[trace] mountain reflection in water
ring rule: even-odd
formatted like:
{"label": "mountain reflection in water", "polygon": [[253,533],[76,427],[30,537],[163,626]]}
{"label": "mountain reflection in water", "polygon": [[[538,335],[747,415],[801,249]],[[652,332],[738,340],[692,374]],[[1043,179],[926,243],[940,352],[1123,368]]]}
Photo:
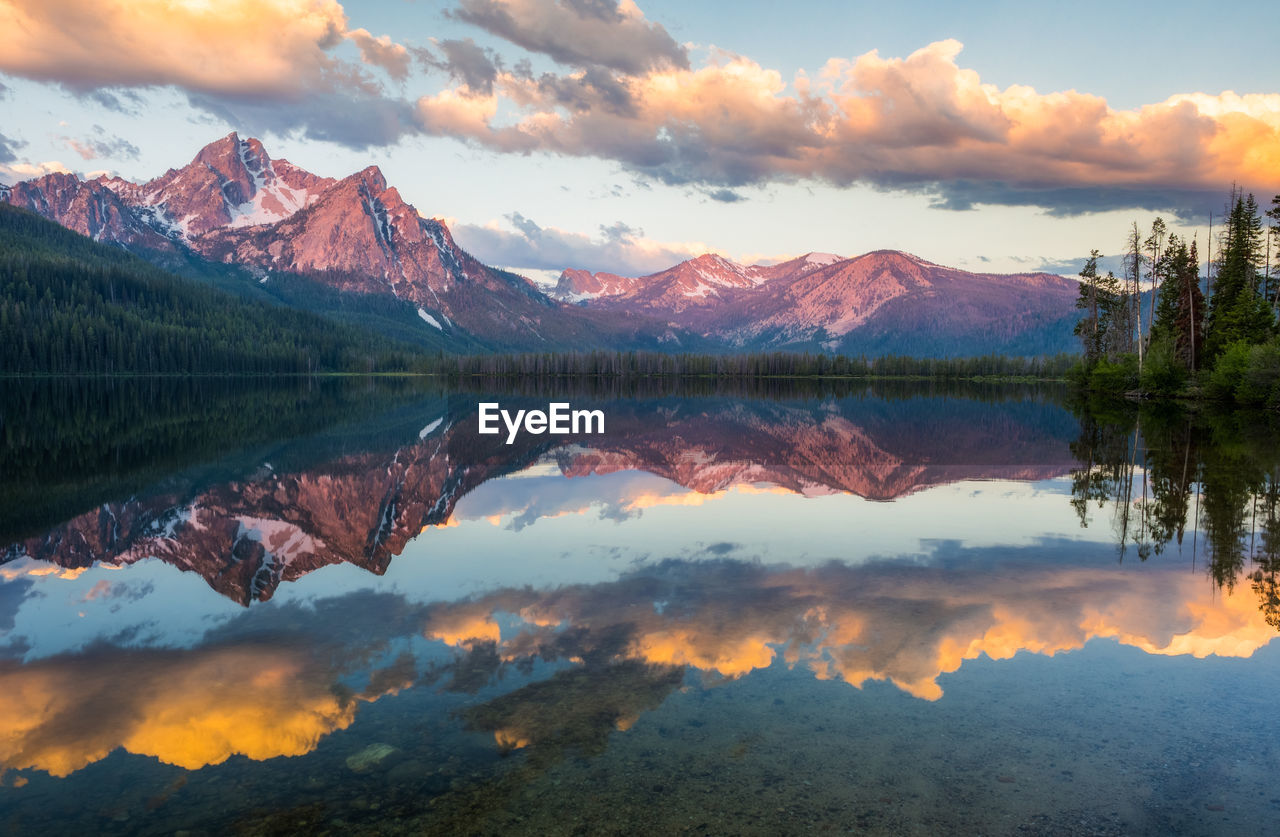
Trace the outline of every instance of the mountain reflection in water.
{"label": "mountain reflection in water", "polygon": [[[565,477],[635,470],[657,475],[701,495],[712,495],[735,486],[765,485],[805,495],[843,492],[875,500],[892,500],[928,486],[968,479],[1043,479],[1064,473],[1073,465],[1067,443],[1074,424],[1064,410],[1034,401],[989,404],[955,399],[883,400],[857,397],[795,402],[709,398],[574,403],[606,410],[608,431],[604,436],[544,437],[522,434],[513,445],[477,432],[476,397],[441,396],[422,404],[415,419],[423,427],[404,444],[340,453],[296,469],[285,469],[275,457],[236,479],[198,487],[186,483],[98,506],[43,534],[14,543],[4,555],[8,562],[28,557],[69,569],[155,558],[201,575],[217,592],[242,603],[268,600],[282,581],[293,581],[320,567],[345,561],[379,575],[426,526],[448,525],[458,500],[484,483],[550,456]],[[647,501],[643,495],[620,499],[633,508]],[[517,408],[535,403],[507,399]]]}
{"label": "mountain reflection in water", "polygon": [[[1207,727],[1182,715],[1195,688],[1270,688],[1278,669],[1266,650],[1278,626],[1280,432],[1267,417],[1071,404],[1052,391],[1018,390],[971,398],[936,390],[655,393],[631,399],[584,391],[573,404],[605,410],[607,434],[574,438],[518,437],[515,445],[475,432],[476,401],[538,404],[526,393],[476,394],[399,382],[335,381],[269,389],[215,383],[174,396],[168,416],[153,412],[154,393],[76,392],[78,433],[46,414],[61,395],[28,388],[5,404],[5,556],[0,568],[1,809],[10,830],[48,827],[165,833],[190,826],[252,833],[339,828],[416,833],[591,830],[639,823],[638,774],[671,799],[665,826],[699,817],[714,787],[723,830],[796,828],[767,797],[774,785],[827,800],[804,822],[880,830],[1080,830],[1107,833],[1217,830],[1218,796],[1180,810],[1166,779],[1081,748],[1080,711],[1106,696],[1118,706],[1166,702],[1178,725],[1148,716],[1156,731],[1120,750],[1151,763],[1226,764]],[[842,740],[866,777],[853,785],[790,780],[774,768],[816,747],[834,770]],[[586,771],[606,797],[638,809],[592,808],[590,789],[557,802],[585,816],[570,827],[531,799]],[[1254,758],[1235,758],[1230,786],[1251,794],[1278,742],[1263,733]],[[905,782],[933,788],[915,806],[867,814]],[[1002,703],[1026,724],[1020,743],[980,720]],[[883,733],[830,737],[862,714],[896,718]],[[1050,794],[1021,802],[1001,797],[1020,769]],[[754,795],[727,797],[718,772],[756,775]],[[927,763],[905,741],[915,734],[955,742]],[[1238,801],[1234,822],[1256,831],[1266,807]],[[992,751],[1022,766],[987,776]],[[213,416],[247,416],[220,436]],[[794,741],[801,718],[819,731]],[[884,734],[884,752],[856,750]],[[1218,785],[1186,776],[1199,794]]]}

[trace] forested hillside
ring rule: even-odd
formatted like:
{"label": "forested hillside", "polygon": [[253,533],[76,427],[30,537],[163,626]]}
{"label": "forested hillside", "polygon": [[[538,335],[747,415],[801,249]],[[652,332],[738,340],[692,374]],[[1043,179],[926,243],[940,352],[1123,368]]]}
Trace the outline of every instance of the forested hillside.
{"label": "forested hillside", "polygon": [[0,373],[87,374],[237,373],[248,374],[329,371],[370,371],[407,368],[415,353],[401,344],[304,312],[252,303],[176,276],[122,250],[96,242],[24,210],[0,204]]}

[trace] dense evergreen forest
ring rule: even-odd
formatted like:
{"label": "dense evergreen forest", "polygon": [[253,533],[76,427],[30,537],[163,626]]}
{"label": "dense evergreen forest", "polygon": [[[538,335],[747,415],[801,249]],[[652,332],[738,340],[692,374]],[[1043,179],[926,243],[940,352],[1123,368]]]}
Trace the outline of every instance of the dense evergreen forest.
{"label": "dense evergreen forest", "polygon": [[[242,478],[269,461],[279,468],[298,464],[288,449],[302,448],[307,456],[336,456],[353,445],[382,444],[370,437],[384,426],[370,417],[386,414],[389,426],[411,426],[410,435],[399,434],[391,448],[416,434],[424,408],[434,411],[444,396],[436,379],[401,376],[344,376],[275,378],[169,376],[165,377],[29,377],[4,381],[0,413],[0,544],[47,528],[104,502],[120,500],[150,486],[179,494],[206,482]],[[325,436],[342,428],[336,447],[327,445]],[[362,435],[353,435],[351,426],[362,427]],[[409,406],[406,416],[395,412]]]}
{"label": "dense evergreen forest", "polygon": [[1069,355],[1035,358],[992,355],[970,358],[854,357],[816,353],[760,352],[721,355],[599,351],[532,354],[465,356],[438,355],[422,369],[454,378],[567,377],[610,377],[633,378],[674,377],[711,377],[728,380],[746,380],[776,378],[924,378],[944,380],[1019,379],[1062,379],[1077,359]]}
{"label": "dense evergreen forest", "polygon": [[249,374],[408,369],[413,353],[384,338],[301,311],[249,302],[171,274],[120,249],[99,243],[25,211],[0,203],[0,374],[119,374],[214,373]]}
{"label": "dense evergreen forest", "polygon": [[1123,277],[1098,272],[1099,251],[1093,250],[1082,273],[1077,307],[1084,313],[1075,330],[1082,343],[1083,357],[1069,375],[1081,387],[1100,392],[1135,392],[1150,396],[1198,397],[1280,407],[1280,272],[1273,263],[1272,244],[1280,241],[1280,194],[1265,215],[1273,221],[1269,228],[1254,197],[1233,189],[1216,235],[1211,237],[1206,276],[1201,276],[1199,242],[1170,232],[1162,218],[1156,218],[1146,236],[1135,223],[1127,236]]}

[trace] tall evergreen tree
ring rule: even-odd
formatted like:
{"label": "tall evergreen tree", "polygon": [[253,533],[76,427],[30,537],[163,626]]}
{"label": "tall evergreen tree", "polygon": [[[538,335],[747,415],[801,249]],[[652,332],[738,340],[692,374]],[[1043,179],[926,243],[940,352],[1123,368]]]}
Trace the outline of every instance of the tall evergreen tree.
{"label": "tall evergreen tree", "polygon": [[1101,357],[1105,330],[1101,321],[1099,297],[1100,293],[1097,263],[1100,253],[1095,248],[1079,274],[1081,281],[1076,307],[1085,312],[1074,328],[1074,334],[1081,338],[1086,366],[1091,367],[1096,364]]}
{"label": "tall evergreen tree", "polygon": [[1098,250],[1093,250],[1080,274],[1081,280],[1076,306],[1085,312],[1073,331],[1082,341],[1086,365],[1091,367],[1105,357],[1114,356],[1116,342],[1113,338],[1117,316],[1122,298],[1118,280],[1110,272],[1104,277],[1098,276],[1097,263],[1101,255]]}
{"label": "tall evergreen tree", "polygon": [[1203,343],[1204,298],[1199,286],[1198,255],[1195,241],[1188,247],[1186,241],[1171,235],[1157,274],[1160,281],[1154,324],[1151,333],[1152,340],[1169,340],[1178,361],[1187,371],[1194,371],[1198,366]]}
{"label": "tall evergreen tree", "polygon": [[1242,341],[1251,344],[1261,343],[1272,333],[1273,313],[1264,295],[1260,269],[1264,263],[1262,222],[1253,195],[1246,196],[1235,190],[1228,208],[1214,291],[1209,302],[1206,322],[1205,353],[1207,359],[1214,360],[1231,344]]}
{"label": "tall evergreen tree", "polygon": [[[1280,281],[1275,280],[1280,277],[1280,265],[1275,263],[1280,261],[1280,193],[1272,198],[1272,207],[1265,213],[1273,222],[1266,231],[1266,266],[1264,284],[1266,290],[1265,295],[1274,312],[1280,307]],[[1271,253],[1274,246],[1277,250],[1276,259],[1271,259]]]}
{"label": "tall evergreen tree", "polygon": [[1143,252],[1143,240],[1136,220],[1128,237],[1126,254],[1124,260],[1126,293],[1130,294],[1136,307],[1133,319],[1137,329],[1136,342],[1139,364],[1141,369],[1143,354],[1141,276],[1144,259]]}
{"label": "tall evergreen tree", "polygon": [[1145,241],[1144,246],[1149,254],[1148,259],[1149,268],[1148,275],[1151,286],[1151,297],[1147,315],[1148,334],[1152,334],[1155,304],[1159,296],[1159,285],[1161,278],[1161,260],[1164,250],[1167,227],[1162,218],[1157,216],[1153,222],[1150,234]]}

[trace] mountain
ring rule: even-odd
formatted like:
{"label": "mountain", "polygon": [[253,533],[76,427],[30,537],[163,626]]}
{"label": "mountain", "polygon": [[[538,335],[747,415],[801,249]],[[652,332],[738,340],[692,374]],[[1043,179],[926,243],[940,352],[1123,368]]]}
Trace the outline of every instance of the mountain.
{"label": "mountain", "polygon": [[245,227],[279,221],[316,202],[325,191],[336,184],[336,180],[316,176],[283,160],[273,162],[258,139],[241,139],[234,133],[201,149],[190,165],[172,170],[140,186],[119,178],[99,178],[96,182],[116,193],[126,203],[141,210],[151,210],[156,223],[189,244],[215,229]]}
{"label": "mountain", "polygon": [[661,315],[684,312],[688,309],[709,309],[732,297],[734,292],[754,288],[766,282],[782,277],[797,278],[828,264],[840,261],[841,257],[829,254],[812,253],[780,264],[743,266],[716,254],[705,254],[658,273],[643,277],[624,277],[608,273],[594,273],[573,269],[563,271],[554,293],[565,301],[604,300],[619,303],[619,307]]}
{"label": "mountain", "polygon": [[[334,292],[391,297],[417,321],[417,327],[454,339],[454,348],[657,348],[680,337],[664,324],[634,316],[601,316],[555,302],[524,277],[485,266],[456,244],[443,220],[423,218],[373,165],[342,180],[316,176],[284,160],[272,160],[260,142],[231,134],[203,148],[190,163],[139,185],[113,176],[83,181],[70,174],[52,174],[0,189],[0,201],[28,209],[98,241],[114,243],[170,268],[193,256],[209,264],[246,267],[245,283],[288,285],[298,275]],[[286,304],[297,304],[296,294],[286,290],[279,295]],[[340,300],[327,307],[341,308],[348,303]]]}
{"label": "mountain", "polygon": [[595,310],[646,314],[738,348],[786,348],[872,354],[958,355],[987,353],[1040,354],[1073,351],[1074,304],[1078,283],[1049,273],[979,274],[942,266],[900,251],[880,250],[849,259],[815,252],[780,264],[743,266],[709,253],[650,276],[633,278],[574,270],[564,270],[554,293],[561,298]]}

